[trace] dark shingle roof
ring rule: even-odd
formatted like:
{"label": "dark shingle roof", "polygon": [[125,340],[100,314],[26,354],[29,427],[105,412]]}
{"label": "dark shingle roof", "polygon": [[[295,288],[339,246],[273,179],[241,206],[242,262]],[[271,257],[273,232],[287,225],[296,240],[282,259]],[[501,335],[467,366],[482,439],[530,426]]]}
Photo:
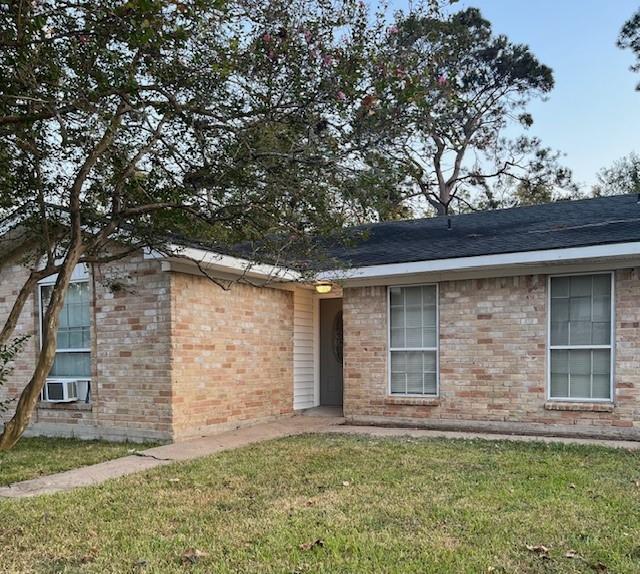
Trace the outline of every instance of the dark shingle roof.
{"label": "dark shingle roof", "polygon": [[357,228],[366,232],[364,238],[349,245],[330,249],[331,256],[352,267],[486,255],[640,241],[640,204],[635,194],[574,201],[565,201],[533,206],[480,212],[451,216],[451,229],[448,229],[448,218],[444,216],[433,218],[379,223]]}

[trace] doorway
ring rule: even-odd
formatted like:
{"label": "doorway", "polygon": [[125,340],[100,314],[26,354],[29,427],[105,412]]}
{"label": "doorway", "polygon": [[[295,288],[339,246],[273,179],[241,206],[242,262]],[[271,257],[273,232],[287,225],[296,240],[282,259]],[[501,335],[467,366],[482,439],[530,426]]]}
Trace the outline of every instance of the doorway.
{"label": "doorway", "polygon": [[319,351],[320,365],[320,406],[330,406],[341,407],[343,403],[343,335],[342,298],[329,298],[320,300],[320,326],[320,347]]}

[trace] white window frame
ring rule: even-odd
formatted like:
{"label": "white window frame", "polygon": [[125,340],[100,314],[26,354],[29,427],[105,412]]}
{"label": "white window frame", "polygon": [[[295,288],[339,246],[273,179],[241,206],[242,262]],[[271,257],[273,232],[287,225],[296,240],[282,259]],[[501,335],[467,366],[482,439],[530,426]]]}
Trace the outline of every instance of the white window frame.
{"label": "white window frame", "polygon": [[[39,348],[42,349],[43,337],[43,326],[44,312],[42,292],[43,288],[53,286],[57,279],[57,274],[41,280],[38,284],[38,304]],[[90,278],[85,265],[78,265],[74,270],[70,284],[89,283]],[[85,381],[90,385],[92,381],[92,376],[82,377],[67,377],[59,376],[51,377],[47,376],[47,381],[61,380],[68,381]],[[92,352],[91,345],[87,348],[59,349],[56,347],[55,353],[79,353],[77,352],[89,353],[90,357]],[[91,320],[90,322],[90,334],[91,332]]]}
{"label": "white window frame", "polygon": [[[578,403],[603,403],[614,404],[615,376],[615,370],[616,312],[615,271],[591,271],[580,273],[570,273],[549,275],[547,281],[547,342],[546,357],[547,365],[546,400],[551,402]],[[597,275],[609,275],[611,283],[611,322],[610,345],[551,345],[551,286],[553,278],[587,276],[594,276]],[[610,350],[610,398],[551,397],[551,350],[599,350]],[[593,380],[593,371],[590,376]]]}
{"label": "white window frame", "polygon": [[[438,398],[440,394],[440,354],[439,350],[440,336],[440,320],[439,283],[418,283],[414,284],[391,285],[387,286],[387,396],[398,399],[407,398]],[[393,348],[391,345],[391,289],[396,288],[409,288],[412,287],[435,287],[436,307],[436,347],[419,347]],[[436,390],[435,394],[400,394],[391,392],[391,354],[395,351],[428,351],[435,352],[436,356]]]}

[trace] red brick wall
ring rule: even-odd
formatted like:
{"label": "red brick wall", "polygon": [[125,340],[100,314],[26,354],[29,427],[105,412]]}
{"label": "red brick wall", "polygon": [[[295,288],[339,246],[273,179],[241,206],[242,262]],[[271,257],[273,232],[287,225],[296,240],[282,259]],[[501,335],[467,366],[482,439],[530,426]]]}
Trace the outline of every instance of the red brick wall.
{"label": "red brick wall", "polygon": [[293,293],[289,291],[236,284],[227,292],[205,278],[181,273],[172,273],[172,321],[174,436],[180,438],[232,427],[243,422],[262,420],[292,412],[293,395]]}
{"label": "red brick wall", "polygon": [[[619,270],[616,274],[616,383],[615,406],[611,412],[595,412],[604,407],[583,405],[580,410],[548,410],[553,406],[546,404],[546,381],[547,277],[542,275],[454,281],[439,284],[440,322],[440,395],[438,399],[413,399],[387,396],[387,306],[386,287],[346,288],[344,294],[345,371],[345,415],[354,420],[382,420],[411,423],[419,422],[428,426],[530,432],[558,432],[640,437],[640,270]],[[561,406],[574,409],[578,406]]]}

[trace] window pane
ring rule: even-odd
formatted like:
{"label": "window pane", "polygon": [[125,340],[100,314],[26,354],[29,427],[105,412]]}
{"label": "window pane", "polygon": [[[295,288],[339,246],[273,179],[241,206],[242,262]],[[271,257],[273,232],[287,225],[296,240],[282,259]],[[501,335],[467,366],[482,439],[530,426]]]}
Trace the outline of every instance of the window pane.
{"label": "window pane", "polygon": [[78,327],[84,325],[87,318],[86,309],[87,306],[81,303],[76,303],[67,305],[68,313],[68,325],[71,327]]}
{"label": "window pane", "polygon": [[[582,346],[611,345],[611,305],[612,291],[610,274],[601,274],[551,279],[550,337],[551,345],[558,346]],[[554,398],[594,399],[610,399],[611,353],[610,349],[586,349],[551,350],[550,396]],[[566,301],[568,305],[568,320],[564,321],[567,314]]]}
{"label": "window pane", "polygon": [[[611,309],[611,280],[610,275],[596,275],[565,278],[552,278],[551,287],[552,294],[550,314],[551,328],[550,341],[553,346],[576,345],[586,346],[593,345],[610,345]],[[568,293],[568,298],[561,297]]]}
{"label": "window pane", "polygon": [[608,323],[593,323],[592,328],[592,344],[597,345],[609,345],[611,340],[611,324],[607,322]]}
{"label": "window pane", "polygon": [[422,328],[406,328],[406,335],[405,346],[409,348],[418,348],[422,347]]}
{"label": "window pane", "polygon": [[592,323],[584,321],[571,321],[569,329],[569,345],[588,345],[592,344]]}
{"label": "window pane", "polygon": [[422,353],[423,357],[423,366],[424,372],[435,373],[437,368],[436,353],[435,351],[427,351]]}
{"label": "window pane", "polygon": [[552,373],[551,376],[551,389],[550,396],[554,398],[564,398],[568,397],[568,374]]}
{"label": "window pane", "polygon": [[425,327],[423,330],[423,347],[437,347],[437,337],[436,326],[432,327]]}
{"label": "window pane", "polygon": [[423,376],[421,372],[407,372],[407,394],[423,394]]}
{"label": "window pane", "polygon": [[610,297],[594,297],[593,302],[593,321],[602,322],[609,322],[611,319],[611,301]]}
{"label": "window pane", "polygon": [[568,277],[559,277],[555,278],[552,278],[551,287],[551,296],[554,298],[558,297],[562,297],[566,298],[569,297],[569,289],[570,281]]}
{"label": "window pane", "polygon": [[435,372],[433,373],[424,373],[424,393],[426,394],[435,395],[437,392],[437,377]]}
{"label": "window pane", "polygon": [[[70,349],[90,349],[90,294],[88,282],[77,282],[69,285],[60,315],[57,336],[57,349],[61,350]],[[57,353],[49,377],[70,377],[89,378],[91,374],[91,363],[90,352],[80,352],[76,353]],[[42,314],[46,311],[53,288],[50,284],[41,288],[42,306]]]}
{"label": "window pane", "polygon": [[406,370],[406,352],[391,352],[391,369],[392,373],[404,373]]}
{"label": "window pane", "polygon": [[610,298],[611,294],[611,276],[608,274],[604,275],[597,275],[593,277],[593,293],[594,297],[605,297]]}
{"label": "window pane", "polygon": [[404,289],[405,293],[405,301],[407,306],[415,305],[416,306],[421,307],[422,303],[422,287],[409,287]]}
{"label": "window pane", "polygon": [[570,302],[569,317],[570,321],[591,321],[591,297],[571,297]]}
{"label": "window pane", "polygon": [[431,305],[435,307],[437,303],[436,298],[436,287],[432,285],[433,286],[423,286],[423,299],[424,305]]}
{"label": "window pane", "polygon": [[58,377],[84,377],[89,378],[91,375],[91,368],[90,353],[86,352],[80,353],[57,353],[52,369],[49,376],[53,378]]}
{"label": "window pane", "polygon": [[421,352],[406,352],[406,359],[407,387],[407,393],[412,394],[423,394],[423,360]]}
{"label": "window pane", "polygon": [[410,352],[406,352],[406,369],[408,373],[417,373],[421,374],[423,371],[423,363],[422,352],[416,351],[412,351]]}
{"label": "window pane", "polygon": [[67,330],[68,342],[68,346],[65,347],[58,342],[58,349],[68,348],[75,349],[80,349],[88,347],[88,329],[81,327],[79,328],[71,328]]}
{"label": "window pane", "polygon": [[569,350],[569,371],[572,376],[577,375],[589,375],[591,371],[591,350]]}
{"label": "window pane", "polygon": [[609,350],[593,350],[593,374],[605,375],[609,376],[610,372],[610,364],[611,354]]}
{"label": "window pane", "polygon": [[570,378],[570,398],[591,398],[591,379],[590,375],[576,375],[572,374]]}
{"label": "window pane", "polygon": [[551,313],[552,321],[557,322],[565,322],[569,320],[569,300],[567,297],[566,299],[552,298],[551,303]]}
{"label": "window pane", "polygon": [[570,297],[577,297],[584,296],[591,297],[592,293],[592,284],[593,280],[592,276],[576,276],[570,278]]}
{"label": "window pane", "polygon": [[568,366],[568,362],[569,352],[565,350],[551,350],[551,372],[559,374],[568,374],[569,370]]}
{"label": "window pane", "polygon": [[551,345],[558,346],[564,346],[569,344],[569,322],[551,322]]}
{"label": "window pane", "polygon": [[[390,381],[390,391],[394,394],[437,394],[437,351],[424,351],[419,349],[437,348],[437,286],[416,286],[414,287],[390,287],[390,347],[397,350],[390,351],[391,370]],[[411,352],[401,349],[417,349]]]}
{"label": "window pane", "polygon": [[49,285],[46,285],[41,287],[41,296],[42,306],[45,310],[48,305],[53,287]]}
{"label": "window pane", "polygon": [[437,346],[437,313],[436,286],[418,286],[416,287],[395,287],[390,289],[391,304],[390,309],[390,321],[391,347],[396,349],[405,348],[432,348]]}
{"label": "window pane", "polygon": [[569,374],[568,376],[569,368],[569,352],[565,350],[551,350],[551,379],[550,396],[553,398],[565,398],[569,396]]}
{"label": "window pane", "polygon": [[437,390],[436,377],[436,355],[435,351],[392,351],[391,356],[391,394],[435,394]]}
{"label": "window pane", "polygon": [[396,308],[398,307],[391,307],[391,328],[404,328],[405,325],[404,320],[404,307]]}
{"label": "window pane", "polygon": [[396,348],[401,348],[405,347],[405,337],[404,328],[399,329],[395,329],[391,328],[391,347]]}
{"label": "window pane", "polygon": [[435,305],[426,305],[423,310],[423,326],[435,326],[437,322],[436,313],[436,309]]}
{"label": "window pane", "polygon": [[414,305],[407,305],[406,310],[405,318],[405,322],[407,327],[418,327],[418,328],[422,326],[422,307]]}
{"label": "window pane", "polygon": [[404,372],[400,373],[391,373],[391,394],[404,394],[406,391],[406,377]]}
{"label": "window pane", "polygon": [[403,288],[395,287],[390,289],[390,293],[391,303],[392,306],[399,306],[404,307],[404,299],[402,289]]}
{"label": "window pane", "polygon": [[609,375],[593,375],[593,393],[592,398],[606,399],[610,399],[610,385],[611,383]]}

